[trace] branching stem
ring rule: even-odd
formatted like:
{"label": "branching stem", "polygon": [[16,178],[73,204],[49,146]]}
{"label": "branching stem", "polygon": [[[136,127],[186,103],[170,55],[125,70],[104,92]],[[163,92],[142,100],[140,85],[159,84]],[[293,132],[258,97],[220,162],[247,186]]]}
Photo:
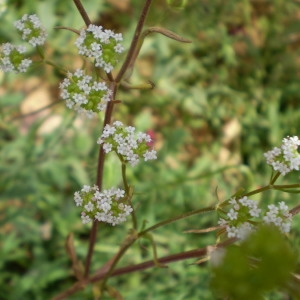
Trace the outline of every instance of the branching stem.
{"label": "branching stem", "polygon": [[116,78],[116,82],[120,82],[122,78],[127,70],[134,55],[139,41],[145,20],[149,11],[150,6],[152,2],[152,0],[146,0],[139,19],[134,35],[133,39],[124,62]]}
{"label": "branching stem", "polygon": [[[85,271],[84,275],[86,279],[87,278],[89,274],[92,257],[93,256],[94,246],[96,242],[98,225],[98,221],[94,220],[90,235],[88,252],[85,264]],[[105,153],[102,145],[100,145],[98,159],[97,175],[96,184],[101,192],[102,189],[103,175],[104,170],[105,154]],[[111,121],[115,97],[117,88],[116,84],[113,81],[110,85],[110,89],[112,93],[111,101],[108,102],[107,108],[105,113],[105,117],[103,125],[104,129],[105,125],[110,123]]]}

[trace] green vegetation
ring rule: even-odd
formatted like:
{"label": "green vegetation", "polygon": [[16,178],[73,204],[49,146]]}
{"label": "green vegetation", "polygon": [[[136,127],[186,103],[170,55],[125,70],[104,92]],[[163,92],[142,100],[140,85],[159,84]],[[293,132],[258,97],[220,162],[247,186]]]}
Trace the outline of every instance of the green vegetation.
{"label": "green vegetation", "polygon": [[[153,32],[146,39],[131,79],[131,84],[140,84],[151,80],[155,85],[155,89],[146,91],[122,89],[116,97],[123,102],[115,107],[114,118],[143,131],[152,130],[159,159],[149,164],[141,164],[129,171],[129,178],[135,189],[133,200],[139,221],[145,221],[148,226],[191,210],[203,208],[229,198],[241,188],[248,190],[268,184],[271,172],[262,154],[277,145],[285,136],[299,135],[300,121],[299,101],[300,97],[299,70],[300,32],[299,1],[269,0],[189,0],[183,1],[160,0],[153,3],[145,26],[161,26],[191,40],[192,44],[182,44]],[[95,181],[98,151],[96,141],[102,130],[99,121],[82,119],[66,108],[59,98],[58,82],[63,78],[54,68],[42,66],[33,69],[29,75],[1,75],[0,100],[0,299],[49,299],[73,284],[71,264],[65,250],[65,241],[70,232],[74,233],[75,246],[78,258],[84,261],[91,227],[81,223],[79,210],[74,205],[73,194],[85,184],[93,185]],[[120,292],[125,299],[187,299],[217,299],[210,287],[211,269],[209,264],[191,265],[195,260],[171,263],[168,268],[155,268],[109,279],[109,284]],[[80,29],[84,24],[72,1],[49,0],[45,1],[7,1],[7,7],[0,17],[0,43],[18,41],[17,32],[11,24],[25,13],[37,13],[50,33],[46,52],[53,57],[57,64],[69,69],[80,67],[82,62],[74,48],[75,34],[62,29],[52,29],[56,26],[64,26]],[[186,230],[211,227],[217,225],[217,214],[211,213],[191,217],[158,229],[153,234],[159,257],[216,244],[216,232],[200,234],[182,233]],[[125,48],[129,46],[143,1],[86,1],[82,2],[95,23],[123,33]],[[93,259],[92,270],[98,269],[116,252],[131,226],[128,222],[118,227],[101,225]],[[150,241],[144,239],[131,248],[121,262],[122,267],[154,258]],[[258,196],[263,206],[283,200],[292,208],[298,204],[298,195],[270,191]],[[121,183],[117,158],[108,156],[105,167],[104,188]],[[295,216],[289,241],[294,249],[299,249],[299,217]],[[266,292],[266,299],[284,299],[284,292],[267,293],[275,287],[272,281]],[[69,298],[72,299],[91,299],[92,286]],[[300,176],[291,174],[281,179],[281,183],[298,182]],[[25,114],[50,104],[49,109],[30,115]],[[280,240],[281,245],[294,261],[288,247]]]}

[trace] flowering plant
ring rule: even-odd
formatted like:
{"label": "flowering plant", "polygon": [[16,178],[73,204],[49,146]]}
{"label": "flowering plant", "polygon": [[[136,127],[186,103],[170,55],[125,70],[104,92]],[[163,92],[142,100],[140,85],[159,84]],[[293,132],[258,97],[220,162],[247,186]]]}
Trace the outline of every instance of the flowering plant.
{"label": "flowering plant", "polygon": [[[244,264],[245,268],[260,269],[260,248],[256,245],[261,229],[266,225],[272,225],[270,231],[291,264],[285,271],[286,277],[280,279],[280,284],[293,286],[294,274],[296,264],[293,253],[285,248],[285,241],[280,239],[291,231],[293,218],[300,210],[298,206],[290,210],[285,201],[263,206],[261,201],[249,199],[253,196],[272,189],[279,191],[291,192],[298,188],[300,184],[276,185],[278,178],[291,172],[299,170],[300,160],[298,149],[300,142],[297,136],[284,138],[281,146],[265,153],[266,162],[273,167],[271,179],[266,186],[250,191],[240,191],[213,205],[184,213],[159,222],[146,228],[146,222],[137,216],[136,211],[142,203],[135,203],[134,196],[138,195],[127,173],[127,167],[135,167],[142,164],[149,165],[159,157],[152,135],[138,131],[134,126],[126,126],[119,120],[113,121],[113,110],[116,104],[120,104],[122,100],[117,100],[116,96],[120,87],[133,88],[128,81],[128,73],[134,65],[144,40],[149,33],[159,33],[180,42],[190,42],[166,29],[153,27],[143,31],[144,22],[150,8],[151,0],[146,0],[139,18],[135,33],[125,58],[121,56],[125,49],[122,44],[123,34],[92,24],[80,1],[74,0],[87,28],[78,31],[68,28],[79,35],[74,43],[87,65],[82,68],[69,71],[59,68],[65,77],[60,84],[60,95],[68,108],[89,118],[98,117],[104,119],[99,137],[94,143],[99,145],[99,154],[94,185],[88,181],[79,191],[74,192],[74,204],[78,209],[78,217],[85,227],[92,223],[87,254],[83,268],[77,257],[76,249],[70,239],[67,240],[67,247],[76,281],[73,285],[57,295],[54,299],[64,299],[91,284],[99,283],[98,290],[101,295],[106,292],[112,294],[107,283],[111,277],[156,266],[160,267],[173,261],[199,257],[198,264],[208,260],[212,261],[214,276],[221,279],[214,284],[224,297],[239,295],[240,299],[246,299],[249,294],[243,295],[225,289],[221,284],[225,271],[234,260],[232,253],[237,254],[229,247],[234,244],[248,254],[244,257],[241,253],[237,252]],[[151,234],[155,229],[180,220],[207,212],[216,212],[220,218],[213,226],[203,229],[189,230],[190,234],[217,231],[217,239],[214,244],[200,249],[196,249],[158,258],[155,240]],[[99,225],[110,225],[113,231],[119,224],[121,229],[125,222],[131,228],[128,234],[120,244],[120,248],[106,264],[93,273],[91,269]],[[15,22],[15,26],[24,41],[35,47],[42,62],[56,66],[44,58],[47,34],[37,15],[24,15],[21,20]],[[27,48],[6,43],[1,46],[0,59],[0,69],[5,72],[26,72],[33,62],[26,54]],[[153,252],[152,262],[138,263],[117,269],[120,260],[134,243],[142,239],[149,239]],[[105,175],[104,164],[108,155],[118,158],[122,180],[118,185],[104,189],[103,179]],[[139,88],[154,88],[153,84],[139,85]],[[268,254],[263,258],[267,260]]]}

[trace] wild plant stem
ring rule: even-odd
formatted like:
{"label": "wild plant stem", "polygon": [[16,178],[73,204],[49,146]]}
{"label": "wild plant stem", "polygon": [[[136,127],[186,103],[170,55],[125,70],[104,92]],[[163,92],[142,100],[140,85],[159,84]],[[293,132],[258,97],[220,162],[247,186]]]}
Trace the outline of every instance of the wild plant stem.
{"label": "wild plant stem", "polygon": [[[73,286],[56,296],[51,300],[62,300],[69,296],[73,295],[78,291],[82,289],[88,284],[97,282],[106,278],[109,271],[110,277],[114,277],[126,274],[151,268],[155,266],[154,260],[147,261],[142,263],[128,266],[124,267],[114,270],[113,269],[119,260],[125,252],[135,241],[134,239],[130,241],[120,249],[119,254],[113,264],[114,266],[108,271],[102,272],[97,272],[89,278],[84,282],[76,282]],[[163,264],[194,258],[197,258],[208,254],[208,246],[203,248],[195,249],[166,256],[158,259],[158,263]],[[219,244],[211,247],[220,248],[225,247],[230,245],[234,243],[237,239],[235,238],[231,238]]]}
{"label": "wild plant stem", "polygon": [[170,219],[165,220],[154,225],[144,230],[139,233],[139,236],[142,236],[151,231],[163,226],[188,217],[194,215],[209,212],[215,211],[216,209],[216,207],[215,206],[212,206],[201,209],[195,210],[194,210],[178,216],[174,217]]}
{"label": "wild plant stem", "polygon": [[280,175],[282,173],[279,172],[278,171],[272,179],[270,183],[270,185],[273,185]]}
{"label": "wild plant stem", "polygon": [[[157,262],[161,264],[165,264],[173,262],[178,261],[194,258],[198,258],[208,254],[208,246],[203,248],[195,249],[170,255],[157,259]],[[121,276],[119,275],[127,274],[138,271],[144,270],[155,266],[155,261],[151,260],[142,263],[125,267],[120,268],[115,270],[116,271],[111,272],[110,277]],[[222,248],[231,245],[238,240],[235,238],[231,238],[227,240],[212,247],[216,248]],[[103,279],[106,274],[96,274],[90,277],[89,282],[93,283]]]}
{"label": "wild plant stem", "polygon": [[[105,274],[102,281],[101,286],[101,290],[103,291],[105,287],[107,281],[111,276],[114,272],[113,271],[118,262],[122,257],[125,253],[128,248],[137,240],[141,237],[145,235],[150,231],[156,229],[161,226],[171,223],[180,219],[188,217],[192,215],[206,212],[210,212],[215,210],[214,206],[210,207],[208,207],[203,209],[197,210],[192,211],[174,218],[164,221],[154,225],[143,231],[137,234],[133,234],[133,235],[128,237],[124,244],[120,249],[113,262],[109,269]],[[152,263],[155,265],[155,263],[160,263],[160,259],[155,259],[155,260],[149,264],[153,267]],[[178,258],[180,261],[180,256]]]}
{"label": "wild plant stem", "polygon": [[73,1],[75,4],[84,21],[86,25],[87,26],[88,26],[92,23],[89,17],[80,0],[73,0]]}
{"label": "wild plant stem", "polygon": [[123,161],[122,160],[121,156],[118,155],[120,159],[122,162],[122,175],[123,183],[125,191],[126,196],[128,200],[128,204],[133,208],[133,210],[131,214],[133,226],[134,229],[137,230],[137,220],[134,207],[131,200],[133,191],[131,187],[128,184],[126,174],[126,163]]}
{"label": "wild plant stem", "polygon": [[129,195],[129,188],[126,176],[126,163],[124,162],[122,162],[122,177],[125,190],[126,195]]}
{"label": "wild plant stem", "polygon": [[[117,88],[116,83],[120,82],[128,67],[133,56],[139,40],[145,20],[149,10],[152,0],[146,0],[139,19],[131,45],[125,60],[117,76],[116,80],[112,83],[114,87],[112,100],[116,100],[115,99],[115,95]],[[93,251],[96,240],[96,234],[98,226],[96,221],[94,220],[90,236],[90,240],[88,253],[85,266],[85,278],[87,278],[89,273]],[[103,173],[104,167],[105,153],[101,144],[100,148],[97,173],[97,179],[96,183],[101,191],[102,185]],[[80,1],[78,0],[73,0],[75,3],[87,26],[91,23]],[[108,104],[106,111],[105,118],[103,126],[110,123],[111,118],[112,114],[113,105],[113,101]],[[110,273],[113,269],[112,267]],[[109,76],[109,78],[113,78]]]}
{"label": "wild plant stem", "polygon": [[120,82],[122,78],[127,70],[134,55],[139,41],[145,20],[149,11],[150,6],[152,2],[152,0],[146,0],[144,6],[140,15],[136,29],[131,44],[124,62],[116,78],[116,82]]}
{"label": "wild plant stem", "polygon": [[[119,260],[128,248],[134,243],[138,237],[135,239],[133,239],[126,244],[119,252],[118,258],[114,262],[114,266],[108,271],[102,272],[96,271],[94,275],[87,279],[83,282],[76,282],[73,286],[56,296],[51,300],[61,300],[76,293],[78,291],[84,288],[88,284],[97,282],[104,279],[107,275],[107,272],[110,272],[110,277],[114,277],[151,268],[155,266],[155,262],[152,260],[144,262],[139,264],[131,265],[117,269],[113,270],[114,267]],[[208,246],[203,248],[190,250],[191,251],[182,252],[166,256],[158,259],[158,263],[165,264],[177,261],[200,257],[206,255],[208,251]],[[222,243],[215,245],[216,249],[217,248],[225,247],[236,242],[237,238],[232,238],[227,240]],[[289,211],[293,216],[300,213],[300,204]],[[155,224],[154,226],[150,227],[139,234],[144,233],[152,228],[152,230],[157,228]]]}
{"label": "wild plant stem", "polygon": [[[94,249],[94,246],[96,242],[98,226],[98,221],[94,220],[90,234],[89,245],[88,251],[85,264],[85,268],[84,277],[87,278],[89,274],[90,270],[90,267]],[[102,190],[103,176],[105,157],[105,153],[102,145],[100,145],[99,150],[98,162],[97,171],[96,185],[97,185],[100,191]],[[110,89],[112,93],[111,101],[108,102],[107,108],[105,114],[105,118],[103,123],[103,127],[104,129],[105,125],[110,123],[111,121],[114,103],[114,101],[117,89],[117,86],[113,81],[110,85]]]}
{"label": "wild plant stem", "polygon": [[129,240],[125,240],[124,246],[123,244],[120,249],[116,255],[109,269],[105,274],[101,283],[100,290],[102,291],[105,289],[106,283],[110,277],[110,276],[114,270],[117,264],[126,252],[130,247],[137,239],[137,237],[129,236]]}

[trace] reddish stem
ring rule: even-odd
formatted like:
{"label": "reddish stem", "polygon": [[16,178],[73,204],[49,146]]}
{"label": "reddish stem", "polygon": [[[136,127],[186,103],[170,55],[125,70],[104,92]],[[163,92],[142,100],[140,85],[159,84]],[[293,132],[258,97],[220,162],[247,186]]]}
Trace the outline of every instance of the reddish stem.
{"label": "reddish stem", "polygon": [[92,23],[89,17],[80,0],[73,0],[73,1],[75,4],[85,23],[87,27]]}
{"label": "reddish stem", "polygon": [[[89,243],[89,247],[85,264],[85,270],[84,277],[87,278],[89,274],[90,270],[90,267],[94,249],[94,246],[96,242],[97,233],[98,225],[98,221],[94,219],[93,223],[92,230],[91,228]],[[101,192],[102,189],[103,176],[105,157],[105,153],[101,144],[99,150],[98,162],[97,173],[96,184]],[[103,124],[103,128],[108,124],[111,122],[115,96],[116,94],[116,85],[113,81],[110,85],[110,89],[112,92],[111,101],[108,103],[105,114],[105,118]]]}
{"label": "reddish stem", "polygon": [[152,2],[152,0],[146,0],[139,19],[130,47],[125,60],[116,78],[116,82],[120,82],[123,76],[130,65],[131,60],[134,56],[143,27],[146,17],[149,11],[150,6]]}

